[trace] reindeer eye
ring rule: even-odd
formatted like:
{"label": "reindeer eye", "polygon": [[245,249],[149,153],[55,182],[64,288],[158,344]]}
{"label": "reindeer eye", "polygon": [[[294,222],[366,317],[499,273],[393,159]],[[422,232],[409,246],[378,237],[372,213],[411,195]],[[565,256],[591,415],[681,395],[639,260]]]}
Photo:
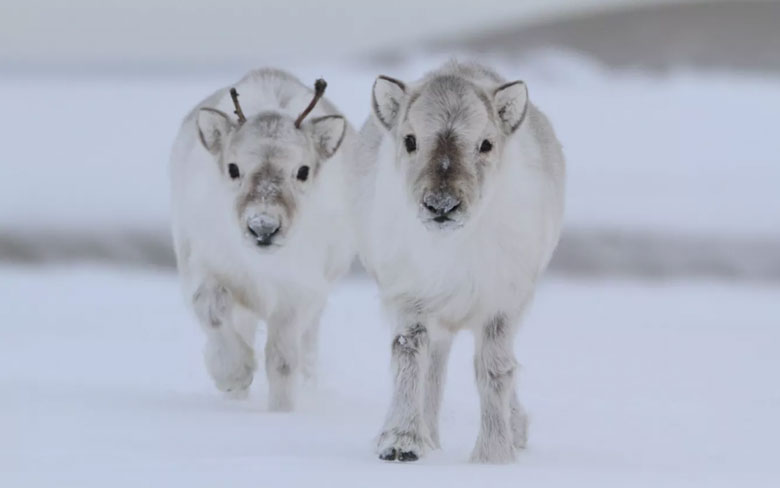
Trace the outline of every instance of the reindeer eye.
{"label": "reindeer eye", "polygon": [[229,174],[232,179],[236,179],[240,177],[240,172],[238,166],[234,163],[230,163],[228,166],[228,170]]}
{"label": "reindeer eye", "polygon": [[486,139],[484,140],[483,140],[479,148],[479,152],[482,153],[486,153],[491,151],[493,146],[492,147],[492,143],[488,140]]}
{"label": "reindeer eye", "polygon": [[309,166],[304,165],[299,168],[297,173],[296,178],[301,181],[306,181],[308,177],[309,173]]}
{"label": "reindeer eye", "polygon": [[414,152],[417,148],[416,139],[414,135],[408,134],[404,139],[405,146],[408,153],[410,153]]}

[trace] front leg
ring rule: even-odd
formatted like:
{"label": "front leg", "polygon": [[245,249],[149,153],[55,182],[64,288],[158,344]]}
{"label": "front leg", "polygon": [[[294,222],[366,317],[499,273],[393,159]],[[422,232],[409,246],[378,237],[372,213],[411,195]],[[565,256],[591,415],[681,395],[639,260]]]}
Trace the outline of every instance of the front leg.
{"label": "front leg", "polygon": [[268,404],[271,411],[292,411],[295,405],[296,387],[301,360],[300,346],[302,329],[300,318],[292,311],[285,311],[274,314],[268,321],[268,333],[265,351],[265,364],[269,387],[269,397]]}
{"label": "front leg", "polygon": [[426,424],[432,443],[435,448],[440,448],[439,423],[439,415],[442,398],[444,384],[446,377],[447,364],[452,343],[453,335],[448,332],[442,332],[442,337],[432,340],[429,347],[429,358],[424,397],[424,412]]}
{"label": "front leg", "polygon": [[237,306],[229,289],[214,279],[204,279],[192,296],[192,305],[196,315],[207,336],[207,342],[204,353],[206,367],[219,390],[237,397],[245,397],[252,382],[256,366],[253,347],[243,339],[237,331],[241,319],[236,311]]}
{"label": "front leg", "polygon": [[514,394],[516,363],[512,346],[513,336],[511,325],[503,314],[498,314],[483,327],[476,339],[475,370],[481,405],[481,426],[477,441],[471,457],[472,462],[495,463],[506,463],[514,461],[514,446],[515,442],[512,421],[512,398]]}
{"label": "front leg", "polygon": [[378,439],[377,449],[380,459],[390,461],[413,461],[418,459],[431,444],[424,416],[423,401],[427,367],[429,341],[427,329],[420,323],[409,323],[400,326],[393,340],[391,353],[394,378],[394,392],[383,430]]}

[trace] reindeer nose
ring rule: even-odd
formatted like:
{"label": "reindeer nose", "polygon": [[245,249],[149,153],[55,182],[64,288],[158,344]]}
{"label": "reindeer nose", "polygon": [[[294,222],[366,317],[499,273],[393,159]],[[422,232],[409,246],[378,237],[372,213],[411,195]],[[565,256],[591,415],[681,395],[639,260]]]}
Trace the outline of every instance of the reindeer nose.
{"label": "reindeer nose", "polygon": [[424,195],[422,203],[425,208],[432,214],[434,215],[434,221],[439,222],[444,222],[450,219],[448,216],[458,209],[461,203],[460,200],[450,193],[445,191],[439,191],[437,192],[429,192]]}
{"label": "reindeer nose", "polygon": [[249,234],[253,236],[259,246],[266,246],[270,244],[273,238],[278,232],[280,228],[280,224],[279,219],[265,214],[262,214],[253,216],[248,220],[247,227]]}

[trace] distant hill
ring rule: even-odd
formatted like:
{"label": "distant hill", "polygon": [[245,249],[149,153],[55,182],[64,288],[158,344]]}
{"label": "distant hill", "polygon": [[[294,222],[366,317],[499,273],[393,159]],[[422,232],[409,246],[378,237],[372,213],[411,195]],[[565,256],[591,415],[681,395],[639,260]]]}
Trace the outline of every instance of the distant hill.
{"label": "distant hill", "polygon": [[561,16],[529,25],[518,20],[475,33],[428,42],[425,47],[431,51],[461,50],[502,54],[521,55],[543,48],[558,48],[585,54],[613,67],[626,68],[637,67],[661,71],[682,66],[718,69],[760,71],[780,71],[780,2],[750,1],[662,4],[627,6],[606,10],[591,10],[575,16]]}

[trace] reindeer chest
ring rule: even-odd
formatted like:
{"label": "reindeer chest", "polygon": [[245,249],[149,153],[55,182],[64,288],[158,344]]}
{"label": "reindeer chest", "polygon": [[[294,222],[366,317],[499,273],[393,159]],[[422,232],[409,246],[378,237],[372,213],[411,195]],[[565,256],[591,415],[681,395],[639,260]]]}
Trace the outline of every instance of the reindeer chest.
{"label": "reindeer chest", "polygon": [[518,255],[523,251],[516,246],[508,245],[500,239],[484,239],[478,238],[454,241],[404,238],[396,240],[396,248],[386,254],[376,273],[382,294],[386,301],[404,306],[404,302],[416,302],[427,312],[456,329],[476,325],[483,318],[499,312],[510,314],[519,307],[528,288],[529,276],[523,269]]}

